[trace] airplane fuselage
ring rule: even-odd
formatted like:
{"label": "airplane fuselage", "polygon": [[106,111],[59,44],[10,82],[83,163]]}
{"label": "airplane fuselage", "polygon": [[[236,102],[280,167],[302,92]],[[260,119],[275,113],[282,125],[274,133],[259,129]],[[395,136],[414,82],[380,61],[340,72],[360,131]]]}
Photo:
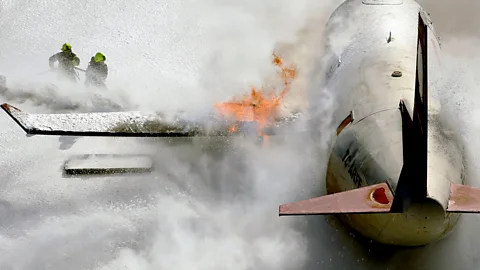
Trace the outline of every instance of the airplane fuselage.
{"label": "airplane fuselage", "polygon": [[[340,215],[341,220],[361,234],[380,243],[407,246],[424,245],[442,237],[451,231],[458,222],[459,214],[446,212],[451,184],[464,184],[463,154],[456,139],[447,135],[446,127],[439,123],[440,106],[438,102],[434,81],[441,69],[440,46],[428,15],[414,0],[371,1],[347,0],[333,13],[327,25],[328,55],[326,63],[326,87],[335,93],[338,106],[334,114],[333,124],[338,125],[343,121],[347,124],[338,129],[339,133],[333,145],[326,176],[327,192],[330,194],[386,182],[395,190],[401,177],[421,177],[422,172],[410,168],[410,174],[401,176],[407,154],[405,148],[405,137],[402,133],[402,115],[399,111],[399,102],[403,101],[410,117],[423,117],[413,110],[416,100],[417,33],[419,12],[427,20],[428,74],[419,76],[420,83],[428,78],[428,92],[418,100],[428,103],[427,130],[424,134],[428,139],[426,155],[426,199],[418,201],[413,200],[403,213],[373,214],[356,214]],[[414,147],[410,156],[422,155],[421,147]]]}

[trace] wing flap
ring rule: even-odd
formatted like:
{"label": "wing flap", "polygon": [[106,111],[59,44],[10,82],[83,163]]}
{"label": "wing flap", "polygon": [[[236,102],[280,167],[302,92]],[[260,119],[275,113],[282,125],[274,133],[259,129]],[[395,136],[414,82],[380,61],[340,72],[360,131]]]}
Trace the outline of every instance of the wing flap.
{"label": "wing flap", "polygon": [[393,199],[393,195],[390,188],[387,183],[382,183],[374,185],[351,190],[319,197],[292,203],[280,205],[279,210],[279,216],[298,215],[317,215],[340,214],[351,214],[374,213],[389,213]]}
{"label": "wing flap", "polygon": [[447,212],[466,213],[480,213],[480,189],[464,185],[456,184],[451,184],[450,191],[450,196],[447,209]]}

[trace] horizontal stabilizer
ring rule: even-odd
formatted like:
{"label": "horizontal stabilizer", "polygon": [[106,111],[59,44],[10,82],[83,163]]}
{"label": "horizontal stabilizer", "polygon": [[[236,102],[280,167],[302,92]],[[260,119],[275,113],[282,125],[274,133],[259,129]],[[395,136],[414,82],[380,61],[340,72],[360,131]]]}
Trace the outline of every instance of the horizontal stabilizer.
{"label": "horizontal stabilizer", "polygon": [[374,185],[328,195],[302,201],[280,205],[279,212],[280,216],[297,215],[316,215],[339,214],[351,214],[374,213],[389,213],[393,199],[393,195],[390,188],[387,183],[382,183]]}
{"label": "horizontal stabilizer", "polygon": [[450,191],[450,196],[447,209],[447,212],[466,213],[480,213],[480,189],[468,186],[457,184],[451,184]]}
{"label": "horizontal stabilizer", "polygon": [[1,106],[7,113],[27,134],[56,135],[85,136],[104,136],[127,137],[180,137],[205,136],[223,136],[232,135],[228,131],[228,126],[224,123],[213,123],[218,125],[214,128],[207,128],[206,126],[177,119],[169,120],[158,114],[147,114],[139,112],[117,112],[95,113],[50,114],[32,114],[24,112],[4,102]]}
{"label": "horizontal stabilizer", "polygon": [[69,175],[80,175],[111,174],[138,173],[146,173],[151,171],[153,167],[153,161],[151,157],[147,155],[138,155],[100,154],[94,154],[90,155],[75,156],[66,161],[64,167],[65,173]]}

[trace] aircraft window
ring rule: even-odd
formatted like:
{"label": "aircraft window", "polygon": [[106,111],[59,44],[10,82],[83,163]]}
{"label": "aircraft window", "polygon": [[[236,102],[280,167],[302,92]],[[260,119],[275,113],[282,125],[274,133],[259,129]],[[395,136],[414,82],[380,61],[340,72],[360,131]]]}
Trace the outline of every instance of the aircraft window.
{"label": "aircraft window", "polygon": [[354,121],[354,116],[353,111],[350,111],[349,115],[343,120],[337,128],[336,132],[338,136],[343,129],[347,126]]}

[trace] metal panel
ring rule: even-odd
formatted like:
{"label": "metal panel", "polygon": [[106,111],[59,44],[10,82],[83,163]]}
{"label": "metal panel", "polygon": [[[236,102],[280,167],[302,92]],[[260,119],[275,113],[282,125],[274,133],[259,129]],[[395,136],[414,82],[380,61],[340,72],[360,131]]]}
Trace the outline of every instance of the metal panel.
{"label": "metal panel", "polygon": [[94,154],[88,155],[75,156],[66,161],[64,167],[65,173],[69,175],[84,174],[107,174],[130,173],[145,173],[151,171],[153,167],[153,161],[151,157],[147,155],[140,155],[98,154]]}

